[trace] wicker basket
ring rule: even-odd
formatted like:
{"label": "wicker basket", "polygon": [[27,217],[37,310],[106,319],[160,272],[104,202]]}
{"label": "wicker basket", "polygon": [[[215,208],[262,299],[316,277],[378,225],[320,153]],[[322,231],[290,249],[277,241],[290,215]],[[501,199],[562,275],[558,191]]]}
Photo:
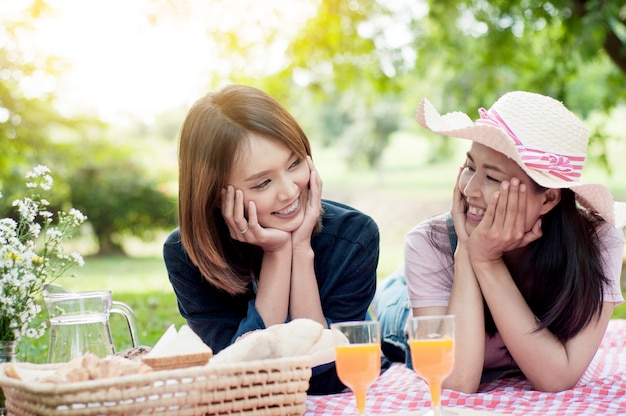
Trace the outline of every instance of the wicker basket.
{"label": "wicker basket", "polygon": [[[134,375],[82,382],[60,383],[27,382],[6,377],[4,367],[9,364],[0,364],[0,385],[6,397],[5,405],[9,415],[127,415],[150,414],[188,415],[302,415],[306,409],[305,400],[311,374],[311,358],[307,356],[253,361],[243,363],[192,367],[183,369],[158,371]],[[64,364],[40,364],[18,363],[23,369],[54,370]]]}

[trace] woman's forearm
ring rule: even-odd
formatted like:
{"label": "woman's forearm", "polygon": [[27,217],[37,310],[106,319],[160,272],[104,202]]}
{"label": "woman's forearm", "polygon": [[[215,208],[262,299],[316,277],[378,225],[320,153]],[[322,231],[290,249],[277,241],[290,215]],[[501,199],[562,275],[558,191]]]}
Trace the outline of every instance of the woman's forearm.
{"label": "woman's forearm", "polygon": [[327,323],[323,313],[316,276],[314,268],[314,251],[310,248],[299,248],[294,250],[293,255],[291,273],[291,290],[289,304],[289,312],[291,319],[302,318],[307,318],[312,319],[320,323],[326,328]]}
{"label": "woman's forearm", "polygon": [[448,307],[448,314],[456,315],[455,348],[455,365],[453,373],[444,381],[443,387],[469,393],[475,392],[478,388],[482,374],[485,349],[485,334],[483,301],[479,286],[473,273],[467,252],[461,245],[455,255],[455,271],[450,300]]}
{"label": "woman's forearm", "polygon": [[292,250],[291,245],[287,244],[281,250],[264,252],[255,302],[255,306],[260,316],[262,317],[266,327],[278,323],[283,323],[287,320],[289,302],[291,279],[291,266]]}
{"label": "woman's forearm", "polygon": [[573,387],[589,364],[600,342],[610,316],[610,312],[601,314],[600,321],[594,318],[586,328],[573,338],[563,343],[548,329],[537,330],[538,320],[528,305],[515,284],[504,262],[493,262],[473,265],[483,294],[488,305],[500,334],[509,352],[524,374],[536,389],[544,391],[559,391]]}

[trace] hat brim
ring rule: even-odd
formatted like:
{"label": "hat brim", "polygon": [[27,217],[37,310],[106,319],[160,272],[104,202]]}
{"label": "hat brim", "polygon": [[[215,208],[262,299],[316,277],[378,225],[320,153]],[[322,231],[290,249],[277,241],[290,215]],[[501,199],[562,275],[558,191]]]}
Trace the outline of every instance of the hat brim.
{"label": "hat brim", "polygon": [[578,182],[564,182],[546,172],[527,167],[523,162],[516,146],[505,131],[497,127],[485,124],[475,124],[466,113],[458,112],[453,112],[441,115],[425,97],[420,103],[416,112],[416,120],[423,127],[441,135],[465,139],[484,145],[503,154],[517,163],[524,171],[531,178],[540,185],[546,188],[568,188],[575,192],[579,203],[584,207],[601,215],[611,225],[622,227],[626,222],[624,204],[614,203],[611,193],[603,184],[585,184]]}

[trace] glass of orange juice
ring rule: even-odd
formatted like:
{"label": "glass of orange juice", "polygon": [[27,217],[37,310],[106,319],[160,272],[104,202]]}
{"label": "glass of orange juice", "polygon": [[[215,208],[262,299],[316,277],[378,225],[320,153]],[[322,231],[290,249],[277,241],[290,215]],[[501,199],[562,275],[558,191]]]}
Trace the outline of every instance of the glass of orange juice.
{"label": "glass of orange juice", "polygon": [[442,409],[440,403],[442,384],[446,377],[452,372],[454,365],[454,355],[455,317],[451,315],[436,315],[430,316],[410,317],[408,321],[408,330],[410,351],[413,367],[417,374],[427,382],[431,396],[431,408],[421,415],[454,415],[455,413]]}
{"label": "glass of orange juice", "polygon": [[335,348],[337,374],[340,380],[353,391],[356,399],[356,407],[359,415],[365,415],[367,390],[380,374],[381,366],[380,331],[380,324],[376,321],[352,321],[330,324]]}

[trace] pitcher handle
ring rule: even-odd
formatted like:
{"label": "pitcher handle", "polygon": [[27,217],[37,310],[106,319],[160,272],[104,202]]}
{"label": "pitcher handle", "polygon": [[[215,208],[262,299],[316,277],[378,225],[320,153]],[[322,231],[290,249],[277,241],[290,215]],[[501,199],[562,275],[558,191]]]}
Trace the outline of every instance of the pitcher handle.
{"label": "pitcher handle", "polygon": [[135,314],[131,307],[126,304],[122,302],[116,301],[112,301],[112,306],[110,310],[111,313],[118,313],[124,316],[129,329],[131,339],[132,347],[136,347],[140,345],[139,336],[139,332]]}

